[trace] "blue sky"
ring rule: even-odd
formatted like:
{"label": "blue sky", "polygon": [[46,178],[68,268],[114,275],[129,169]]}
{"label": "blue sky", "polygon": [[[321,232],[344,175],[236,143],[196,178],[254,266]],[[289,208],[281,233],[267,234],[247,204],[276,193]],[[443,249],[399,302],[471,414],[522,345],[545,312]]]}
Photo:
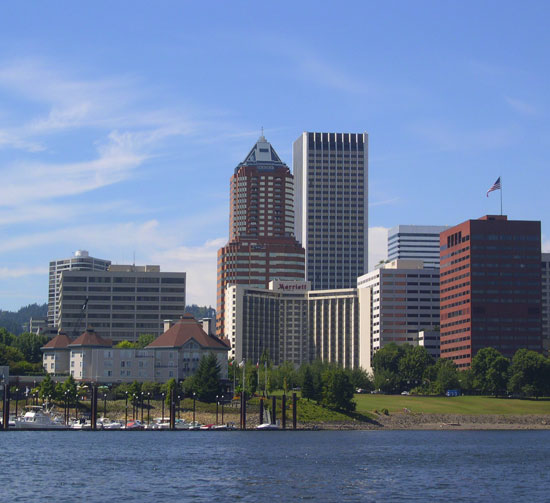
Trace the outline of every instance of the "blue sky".
{"label": "blue sky", "polygon": [[188,272],[188,303],[215,304],[216,250],[227,241],[229,177],[259,136],[261,127],[283,160],[291,167],[292,143],[302,131],[369,132],[370,206],[371,265],[384,256],[386,229],[398,224],[453,224],[499,210],[499,193],[484,194],[500,174],[503,180],[504,212],[514,219],[542,219],[544,249],[550,249],[549,197],[549,32],[550,4],[546,2],[476,2],[406,1],[334,3],[331,7],[322,2],[138,2],[4,2],[0,11],[0,309],[16,309],[28,303],[47,301],[47,262],[86,248],[91,255],[123,263],[160,264],[162,269]]}

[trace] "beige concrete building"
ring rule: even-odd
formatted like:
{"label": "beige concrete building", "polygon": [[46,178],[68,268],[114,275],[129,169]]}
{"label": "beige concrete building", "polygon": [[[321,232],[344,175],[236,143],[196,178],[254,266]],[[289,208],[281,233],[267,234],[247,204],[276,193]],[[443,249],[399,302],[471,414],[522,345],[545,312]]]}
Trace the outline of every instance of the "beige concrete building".
{"label": "beige concrete building", "polygon": [[356,368],[363,365],[360,355],[361,342],[359,308],[359,300],[356,288],[349,289],[325,290],[310,291],[308,294],[309,332],[312,348],[312,358],[338,364],[345,368]]}
{"label": "beige concrete building", "polygon": [[361,366],[361,336],[359,324],[359,301],[356,289],[310,291],[310,282],[290,281],[276,281],[270,283],[269,289],[250,288],[243,285],[231,285],[226,289],[227,308],[225,314],[225,324],[231,346],[229,357],[240,361],[244,360],[257,362],[265,349],[268,351],[272,362],[276,365],[286,362],[291,362],[298,366],[316,359],[339,364],[346,368],[355,368]]}
{"label": "beige concrete building", "polygon": [[112,341],[101,337],[91,328],[74,340],[62,334],[59,335],[43,347],[43,364],[46,371],[51,374],[69,374],[79,381],[105,383],[152,382],[165,382],[170,379],[183,380],[196,372],[200,359],[208,353],[214,353],[219,361],[222,378],[227,378],[227,358],[228,346],[221,340],[205,332],[201,323],[197,322],[191,315],[186,315],[175,323],[166,321],[166,331],[148,346],[142,349],[125,349],[113,347]]}
{"label": "beige concrete building", "polygon": [[62,271],[59,283],[59,309],[58,328],[73,337],[90,327],[102,337],[118,342],[123,340],[136,341],[141,334],[152,334],[157,337],[164,332],[164,319],[178,319],[185,313],[186,272],[161,272],[158,265],[137,266],[133,265],[112,265],[105,271],[90,271],[72,270]]}
{"label": "beige concrete building", "polygon": [[364,343],[362,359],[365,363],[364,368],[370,371],[372,355],[386,344],[392,342],[399,344],[418,344],[418,333],[422,330],[431,330],[439,325],[439,270],[434,268],[425,269],[422,261],[397,259],[382,265],[373,271],[357,278],[359,301],[361,308],[360,325]]}
{"label": "beige concrete building", "polygon": [[287,360],[297,365],[311,360],[311,348],[307,328],[308,323],[307,308],[307,293],[310,283],[298,281],[271,281],[268,288],[252,288],[245,285],[231,285],[226,288],[225,326],[231,346],[229,357],[239,362],[243,360],[258,362],[264,350],[268,351],[271,360],[276,366]]}

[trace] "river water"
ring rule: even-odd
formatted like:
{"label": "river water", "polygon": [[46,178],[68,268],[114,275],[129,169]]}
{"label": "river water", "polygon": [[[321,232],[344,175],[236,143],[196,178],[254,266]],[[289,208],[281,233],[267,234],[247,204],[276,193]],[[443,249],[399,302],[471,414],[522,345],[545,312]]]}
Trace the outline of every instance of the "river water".
{"label": "river water", "polygon": [[522,501],[527,502],[550,501],[550,431],[364,431],[334,432],[329,431],[245,432],[135,432],[113,431],[85,432],[9,432],[0,432],[0,502],[165,502],[194,501],[231,502],[346,501],[385,502],[400,501],[491,502]]}

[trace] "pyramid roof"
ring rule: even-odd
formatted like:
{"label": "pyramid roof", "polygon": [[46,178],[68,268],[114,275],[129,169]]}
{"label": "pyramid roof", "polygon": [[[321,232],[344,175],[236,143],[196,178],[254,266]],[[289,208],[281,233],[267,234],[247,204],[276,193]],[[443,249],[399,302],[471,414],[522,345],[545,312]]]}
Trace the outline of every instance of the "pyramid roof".
{"label": "pyramid roof", "polygon": [[61,332],[53,338],[44,345],[41,349],[60,349],[67,348],[69,344],[70,344],[74,341],[64,333]]}
{"label": "pyramid roof", "polygon": [[246,165],[251,165],[256,166],[264,164],[275,166],[287,166],[281,160],[271,144],[266,139],[262,134],[244,160],[239,166]]}
{"label": "pyramid roof", "polygon": [[69,347],[80,346],[91,346],[108,347],[112,347],[112,341],[101,337],[92,329],[88,329],[81,335],[75,340],[69,344]]}
{"label": "pyramid roof", "polygon": [[192,339],[204,348],[221,349],[229,350],[228,346],[218,338],[207,334],[203,329],[201,324],[190,314],[186,314],[165,332],[146,347],[149,348],[174,348],[181,347]]}

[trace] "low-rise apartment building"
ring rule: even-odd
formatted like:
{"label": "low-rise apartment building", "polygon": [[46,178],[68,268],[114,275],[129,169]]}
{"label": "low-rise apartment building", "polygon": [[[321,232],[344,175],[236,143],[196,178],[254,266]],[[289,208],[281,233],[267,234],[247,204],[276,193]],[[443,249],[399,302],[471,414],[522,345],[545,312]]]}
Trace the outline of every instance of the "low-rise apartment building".
{"label": "low-rise apartment building", "polygon": [[51,374],[70,374],[78,381],[89,381],[101,383],[126,383],[136,381],[165,382],[170,379],[183,380],[196,372],[200,358],[209,353],[214,353],[219,361],[222,378],[227,378],[227,354],[229,347],[221,340],[205,332],[201,324],[190,315],[185,315],[175,323],[166,321],[166,331],[148,346],[142,349],[113,347],[112,341],[102,337],[90,328],[74,340],[63,334],[59,334],[42,348],[44,369]]}

